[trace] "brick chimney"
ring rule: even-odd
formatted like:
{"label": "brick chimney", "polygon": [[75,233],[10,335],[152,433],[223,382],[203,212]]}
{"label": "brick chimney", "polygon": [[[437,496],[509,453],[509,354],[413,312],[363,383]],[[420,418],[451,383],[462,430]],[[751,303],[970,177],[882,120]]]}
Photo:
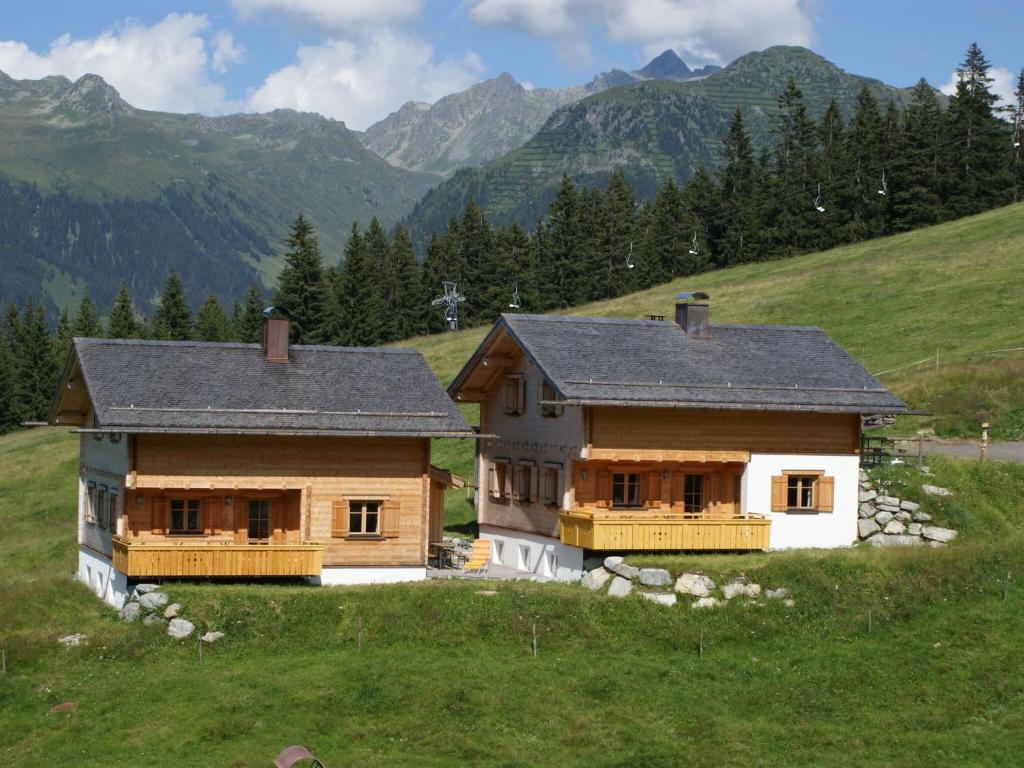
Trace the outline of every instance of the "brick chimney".
{"label": "brick chimney", "polygon": [[269,307],[264,310],[263,349],[267,361],[277,363],[289,363],[289,320],[278,307]]}
{"label": "brick chimney", "polygon": [[697,339],[705,339],[710,337],[708,294],[700,291],[683,292],[676,295],[675,321],[689,337]]}

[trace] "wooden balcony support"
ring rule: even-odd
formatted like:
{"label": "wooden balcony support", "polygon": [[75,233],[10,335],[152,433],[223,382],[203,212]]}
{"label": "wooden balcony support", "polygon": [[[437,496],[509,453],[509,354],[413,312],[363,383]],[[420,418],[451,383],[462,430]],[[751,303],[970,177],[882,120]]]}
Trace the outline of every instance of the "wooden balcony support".
{"label": "wooden balcony support", "polygon": [[768,548],[771,521],[759,515],[721,518],[686,516],[664,512],[648,511],[625,512],[596,510],[560,513],[560,537],[562,542],[568,545],[599,551],[654,550],[701,551],[762,550]]}
{"label": "wooden balcony support", "polygon": [[151,577],[265,577],[316,576],[320,574],[323,566],[323,545],[315,542],[288,544],[237,544],[229,542],[177,541],[173,540],[139,542],[114,536],[113,545],[113,565],[130,578]]}

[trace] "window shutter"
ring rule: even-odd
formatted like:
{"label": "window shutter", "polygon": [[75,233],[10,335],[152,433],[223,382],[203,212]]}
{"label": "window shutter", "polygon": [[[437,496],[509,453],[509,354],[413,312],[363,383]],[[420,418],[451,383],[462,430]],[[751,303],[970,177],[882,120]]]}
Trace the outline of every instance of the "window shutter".
{"label": "window shutter", "polygon": [[787,496],[787,478],[783,475],[772,477],[771,508],[771,512],[783,512],[788,509]]}
{"label": "window shutter", "polygon": [[607,471],[599,471],[597,474],[597,501],[603,502],[607,505],[611,503],[612,489],[612,480],[611,473]]}
{"label": "window shutter", "polygon": [[515,501],[517,501],[521,498],[524,485],[523,480],[525,466],[519,464],[511,465],[511,471],[513,478],[511,494],[511,498]]}
{"label": "window shutter", "polygon": [[560,508],[563,506],[563,496],[562,492],[563,484],[563,470],[560,466],[556,471],[555,476],[555,485],[553,497],[554,503]]}
{"label": "window shutter", "polygon": [[201,513],[203,525],[207,534],[217,535],[221,532],[220,527],[223,503],[224,503],[223,497],[210,497],[203,500],[201,507]]}
{"label": "window shutter", "polygon": [[536,466],[530,465],[527,469],[529,481],[528,488],[529,497],[530,501],[536,501],[538,497],[538,469]]}
{"label": "window shutter", "polygon": [[331,533],[332,537],[343,537],[347,535],[347,504],[345,500],[336,500],[332,502],[331,529]]}
{"label": "window shutter", "polygon": [[705,476],[705,484],[703,498],[704,511],[712,515],[718,515],[721,510],[722,494],[722,475],[718,471]]}
{"label": "window shutter", "polygon": [[518,398],[515,411],[516,414],[523,414],[526,409],[526,382],[525,377],[518,380]]}
{"label": "window shutter", "polygon": [[650,497],[649,492],[649,488],[648,475],[642,472],[639,477],[639,486],[638,490],[639,496],[639,503],[644,506]]}
{"label": "window shutter", "polygon": [[662,499],[661,471],[651,471],[648,475],[648,491],[649,495],[646,501],[653,502],[653,506],[659,506]]}
{"label": "window shutter", "polygon": [[498,498],[500,495],[500,490],[498,486],[498,476],[496,463],[492,461],[489,464],[489,480],[488,485],[489,495],[493,498]]}
{"label": "window shutter", "polygon": [[509,460],[504,463],[504,478],[502,491],[500,495],[504,498],[508,498],[512,495],[514,478],[513,466]]}
{"label": "window shutter", "polygon": [[818,478],[815,489],[816,497],[816,507],[818,512],[833,512],[834,504],[834,478],[823,476]]}
{"label": "window shutter", "polygon": [[151,522],[150,527],[153,533],[158,534],[166,534],[168,525],[168,499],[165,497],[156,497],[152,499],[151,514]]}
{"label": "window shutter", "polygon": [[400,530],[400,503],[396,500],[388,500],[383,503],[381,513],[381,532],[384,537],[389,538],[395,538],[399,536]]}
{"label": "window shutter", "polygon": [[234,539],[236,543],[245,543],[248,539],[248,499],[244,497],[236,497],[233,502],[234,516]]}

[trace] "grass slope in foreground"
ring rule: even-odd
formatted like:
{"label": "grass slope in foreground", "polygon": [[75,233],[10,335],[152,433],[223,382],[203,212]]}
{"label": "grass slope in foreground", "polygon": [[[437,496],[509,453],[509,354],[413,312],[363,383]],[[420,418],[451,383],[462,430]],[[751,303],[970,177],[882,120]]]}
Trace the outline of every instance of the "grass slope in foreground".
{"label": "grass slope in foreground", "polygon": [[[674,571],[702,569],[718,580],[743,573],[766,586],[789,586],[797,608],[729,606],[709,613],[592,595],[579,586],[501,583],[492,597],[461,583],[314,590],[295,586],[176,584],[167,589],[199,626],[228,632],[198,665],[195,644],[172,642],[158,629],[123,624],[69,577],[75,565],[76,437],[54,430],[39,430],[0,437],[0,647],[8,651],[9,673],[0,679],[0,764],[264,766],[284,744],[304,743],[334,766],[594,766],[1011,765],[1024,753],[1024,582],[1024,467],[932,459],[933,481],[954,490],[953,503],[934,509],[965,533],[945,550],[881,551],[860,547],[844,551],[644,557]],[[670,311],[672,292],[686,286],[711,290],[715,320],[820,324],[874,371],[918,359],[941,347],[944,360],[956,361],[980,349],[1018,346],[1023,208],[1019,206],[928,230],[785,261],[711,273],[579,312],[627,316]],[[419,342],[441,377],[449,380],[485,332],[480,329]],[[55,640],[74,631],[90,636],[83,648],[62,649]],[[468,444],[452,443],[437,454],[465,463]],[[529,656],[531,625],[538,625],[540,656]],[[920,483],[912,474],[892,478],[899,488]],[[707,645],[703,661],[694,647],[703,627]],[[71,713],[51,714],[52,705],[74,701]],[[1008,571],[1014,575],[1004,602],[1001,587]],[[355,642],[359,624],[365,628],[362,649]]]}

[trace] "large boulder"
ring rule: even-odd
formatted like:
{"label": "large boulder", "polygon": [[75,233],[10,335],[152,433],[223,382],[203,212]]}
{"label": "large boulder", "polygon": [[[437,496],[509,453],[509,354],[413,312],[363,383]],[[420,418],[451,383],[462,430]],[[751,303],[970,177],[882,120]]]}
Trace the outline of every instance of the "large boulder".
{"label": "large boulder", "polygon": [[903,535],[906,531],[906,527],[903,522],[896,520],[892,520],[884,526],[883,533],[887,535]]}
{"label": "large boulder", "polygon": [[900,500],[899,498],[886,495],[878,496],[876,500],[876,505],[894,506],[899,507]]}
{"label": "large boulder", "polygon": [[718,598],[707,596],[709,597],[702,597],[698,599],[691,604],[691,608],[711,608],[720,606],[722,603]]}
{"label": "large boulder", "polygon": [[134,590],[140,595],[145,594],[156,591],[160,589],[160,585],[156,584],[148,583],[142,583],[135,585]]}
{"label": "large boulder", "polygon": [[673,582],[670,574],[666,569],[652,568],[642,568],[639,573],[639,580],[642,585],[649,586],[671,586]]}
{"label": "large boulder", "polygon": [[930,541],[945,543],[951,540],[957,536],[957,530],[934,526],[923,526],[921,535]]}
{"label": "large boulder", "polygon": [[143,609],[150,611],[154,611],[167,605],[169,600],[168,596],[164,593],[160,592],[150,592],[141,595],[139,599],[139,603]]}
{"label": "large boulder", "polygon": [[723,594],[728,601],[737,596],[746,596],[752,598],[758,597],[761,593],[761,586],[755,583],[749,583],[734,581],[723,586]]}
{"label": "large boulder", "polygon": [[603,567],[599,567],[586,573],[581,582],[583,586],[591,590],[596,591],[602,589],[612,575]]}
{"label": "large boulder", "polygon": [[640,591],[638,594],[645,599],[666,606],[672,606],[676,604],[677,598],[675,594],[669,593],[656,593]]}
{"label": "large boulder", "polygon": [[621,556],[610,556],[605,559],[604,566],[607,570],[617,574],[622,577],[630,580],[635,579],[639,576],[640,569],[626,564]]}
{"label": "large boulder", "polygon": [[873,535],[878,533],[882,530],[880,525],[875,520],[869,519],[860,519],[858,522],[858,534],[861,539],[866,539]]}
{"label": "large boulder", "polygon": [[878,546],[913,546],[918,545],[922,542],[919,537],[908,535],[892,535],[883,534],[874,536],[867,540],[871,545]]}
{"label": "large boulder", "polygon": [[615,576],[612,580],[607,593],[610,597],[626,597],[632,592],[633,586],[632,582],[619,576]]}
{"label": "large boulder", "polygon": [[132,622],[138,619],[142,613],[142,608],[138,602],[133,601],[125,604],[119,612],[120,617],[127,622]]}
{"label": "large boulder", "polygon": [[169,622],[167,630],[168,635],[176,639],[183,639],[191,635],[194,630],[194,625],[185,619],[181,618],[174,618]]}
{"label": "large boulder", "polygon": [[878,495],[876,491],[872,490],[866,490],[860,492],[858,498],[859,502],[869,502],[877,498]]}
{"label": "large boulder", "polygon": [[858,507],[858,516],[861,518],[871,518],[877,513],[877,509],[873,503],[860,503]]}
{"label": "large boulder", "polygon": [[684,573],[675,581],[675,590],[680,593],[693,595],[697,597],[705,597],[711,594],[716,588],[715,582],[709,577],[703,574],[689,573]]}
{"label": "large boulder", "polygon": [[170,604],[165,610],[163,614],[164,618],[169,620],[175,618],[179,616],[181,611],[181,605],[177,603]]}

